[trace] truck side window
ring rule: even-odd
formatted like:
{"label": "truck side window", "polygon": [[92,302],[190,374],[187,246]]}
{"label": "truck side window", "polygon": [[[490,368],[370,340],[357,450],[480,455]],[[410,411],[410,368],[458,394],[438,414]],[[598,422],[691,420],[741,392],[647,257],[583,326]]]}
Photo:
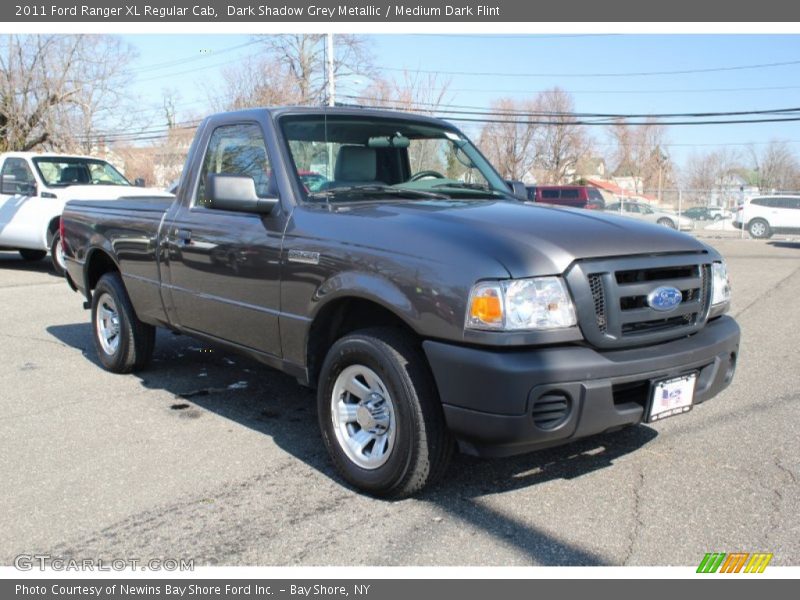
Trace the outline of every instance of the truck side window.
{"label": "truck side window", "polygon": [[35,179],[27,163],[24,159],[13,157],[8,157],[3,165],[0,175],[2,178],[2,192],[8,194],[27,194],[35,183]]}
{"label": "truck side window", "polygon": [[208,206],[209,200],[205,194],[208,174],[220,174],[248,176],[253,178],[258,197],[269,197],[269,182],[271,171],[263,135],[257,123],[221,126],[215,129],[211,136],[202,165],[195,201],[195,206]]}

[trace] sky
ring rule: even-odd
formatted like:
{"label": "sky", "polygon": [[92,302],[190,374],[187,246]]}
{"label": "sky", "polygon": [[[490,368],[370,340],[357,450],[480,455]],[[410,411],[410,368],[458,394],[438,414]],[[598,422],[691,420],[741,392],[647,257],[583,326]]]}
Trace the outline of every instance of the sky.
{"label": "sky", "polygon": [[[577,112],[626,113],[670,113],[740,111],[800,107],[800,35],[733,35],[721,34],[673,35],[548,34],[538,35],[446,35],[404,34],[366,36],[376,66],[383,77],[402,77],[402,69],[440,72],[440,78],[449,82],[448,101],[453,105],[488,108],[492,100],[502,97],[525,99],[556,85],[572,93]],[[179,120],[209,113],[209,91],[219,86],[221,70],[235,64],[254,49],[250,35],[124,35],[139,55],[129,68],[143,121],[151,120],[153,126],[163,125],[161,104],[164,89],[177,90]],[[746,152],[753,143],[758,147],[774,139],[787,140],[800,153],[800,122],[672,127],[668,131],[668,154],[680,166],[695,152],[704,152],[720,147]],[[357,94],[370,82],[360,77],[336,82],[340,97]],[[590,128],[601,154],[608,142],[603,127]],[[457,123],[470,137],[477,138],[477,125]],[[707,70],[699,73],[673,72]]]}

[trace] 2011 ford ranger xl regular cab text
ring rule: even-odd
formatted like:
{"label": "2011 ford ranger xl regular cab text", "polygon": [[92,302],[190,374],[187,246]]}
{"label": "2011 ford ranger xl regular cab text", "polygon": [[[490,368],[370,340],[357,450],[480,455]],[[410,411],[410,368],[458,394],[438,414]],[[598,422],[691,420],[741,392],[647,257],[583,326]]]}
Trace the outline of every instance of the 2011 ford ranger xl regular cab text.
{"label": "2011 ford ranger xl regular cab text", "polygon": [[[441,475],[453,450],[492,456],[516,454],[684,412],[720,393],[732,380],[738,351],[739,327],[727,313],[731,293],[725,263],[715,249],[674,230],[599,212],[532,204],[515,197],[491,165],[460,131],[439,119],[362,109],[283,108],[254,110],[210,116],[199,126],[174,200],[160,198],[68,203],[62,220],[68,282],[87,298],[98,357],[107,370],[123,373],[143,368],[153,352],[155,327],[161,326],[247,354],[318,389],[318,416],[323,440],[337,469],[348,482],[372,494],[395,497],[411,494]],[[313,186],[303,183],[310,173],[315,174]]]}

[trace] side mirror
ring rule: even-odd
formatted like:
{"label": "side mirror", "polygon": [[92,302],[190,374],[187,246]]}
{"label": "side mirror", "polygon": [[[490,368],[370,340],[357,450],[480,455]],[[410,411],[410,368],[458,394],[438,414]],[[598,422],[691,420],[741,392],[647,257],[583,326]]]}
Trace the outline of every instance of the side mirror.
{"label": "side mirror", "polygon": [[526,201],[528,200],[528,195],[527,190],[525,184],[521,181],[511,180],[507,180],[506,183],[514,196],[521,200]]}
{"label": "side mirror", "polygon": [[145,180],[142,178],[136,178],[134,181],[134,186],[139,187],[145,187]]}
{"label": "side mirror", "polygon": [[270,213],[278,202],[278,198],[261,198],[257,195],[255,183],[252,177],[246,176],[219,174],[209,174],[207,182],[207,192],[210,204],[210,208],[215,209],[242,212],[248,212],[266,214]]}
{"label": "side mirror", "polygon": [[3,175],[2,180],[0,183],[0,193],[8,195],[13,195],[36,196],[38,191],[35,182],[20,182],[12,175]]}

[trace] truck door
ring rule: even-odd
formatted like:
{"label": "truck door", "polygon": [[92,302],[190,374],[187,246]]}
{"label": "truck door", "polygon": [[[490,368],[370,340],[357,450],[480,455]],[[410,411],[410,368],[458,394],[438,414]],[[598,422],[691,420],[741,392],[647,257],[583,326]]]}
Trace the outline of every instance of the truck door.
{"label": "truck door", "polygon": [[205,192],[207,176],[213,174],[245,175],[253,178],[259,196],[266,197],[278,195],[270,181],[271,167],[261,126],[254,121],[220,126],[210,132],[203,161],[193,189],[185,190],[191,197],[184,200],[167,226],[168,279],[176,320],[181,327],[276,356],[281,356],[280,338],[278,329],[280,253],[285,220],[279,210],[277,216],[210,209]]}
{"label": "truck door", "polygon": [[[0,169],[0,243],[10,245],[21,244],[26,248],[40,238],[41,232],[37,226],[36,213],[37,208],[34,195],[36,191],[36,181],[32,172],[25,159],[17,157],[7,157]],[[39,242],[44,250],[44,242]]]}

